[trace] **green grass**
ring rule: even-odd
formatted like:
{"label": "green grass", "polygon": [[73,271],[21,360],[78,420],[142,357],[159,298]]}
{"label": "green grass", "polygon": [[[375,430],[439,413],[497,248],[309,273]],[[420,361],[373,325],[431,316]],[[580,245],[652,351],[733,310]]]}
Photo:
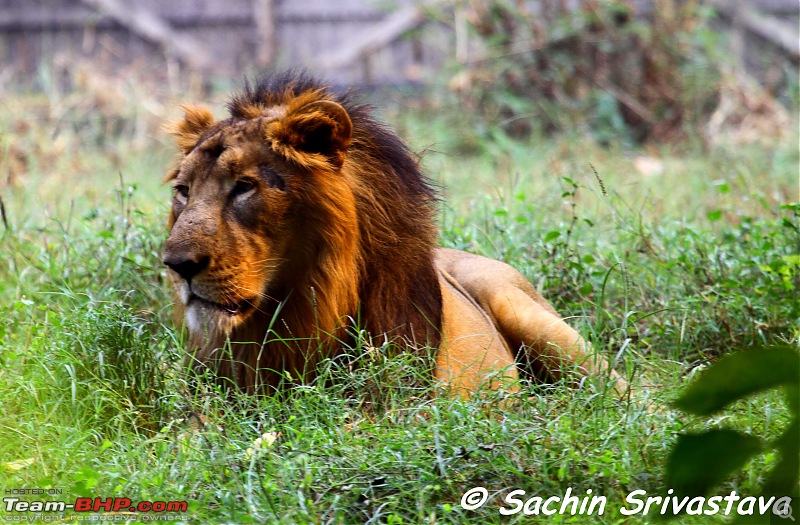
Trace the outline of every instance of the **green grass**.
{"label": "green grass", "polygon": [[[424,158],[429,174],[444,186],[442,244],[505,260],[523,272],[590,341],[640,387],[635,402],[618,403],[592,382],[576,390],[563,385],[528,385],[518,394],[488,392],[467,401],[436,395],[431,381],[414,381],[414,359],[356,345],[354,366],[326,362],[322,381],[272,398],[231,397],[187,376],[181,367],[182,337],[171,322],[169,294],[158,254],[164,239],[168,192],[159,183],[172,154],[162,141],[123,127],[109,138],[101,121],[83,121],[78,107],[56,133],[47,111],[24,132],[17,126],[24,113],[5,112],[0,143],[8,152],[13,144],[29,152],[28,170],[1,191],[11,223],[0,239],[0,474],[0,489],[61,488],[63,502],[80,496],[189,501],[190,523],[652,523],[657,517],[626,517],[616,512],[629,492],[639,489],[664,496],[663,463],[679,432],[697,431],[725,423],[763,437],[778,437],[790,418],[781,395],[773,392],[747,399],[711,421],[674,412],[669,405],[697,372],[735,348],[782,341],[797,345],[800,329],[797,296],[800,235],[796,139],[767,147],[633,151],[598,147],[579,137],[543,138],[522,145],[496,141],[466,157],[457,146],[462,141],[445,120],[402,114],[390,118],[418,149],[433,148]],[[604,516],[500,516],[501,498],[515,487],[540,497],[592,491],[609,499]],[[776,456],[761,455],[719,488],[719,493],[755,494]],[[485,486],[494,497],[477,512],[460,508],[461,494],[475,486]],[[665,166],[661,175],[644,176],[633,167],[636,156],[658,156]],[[261,449],[253,443],[264,433],[278,438]],[[680,523],[709,523],[709,517],[681,517]]]}

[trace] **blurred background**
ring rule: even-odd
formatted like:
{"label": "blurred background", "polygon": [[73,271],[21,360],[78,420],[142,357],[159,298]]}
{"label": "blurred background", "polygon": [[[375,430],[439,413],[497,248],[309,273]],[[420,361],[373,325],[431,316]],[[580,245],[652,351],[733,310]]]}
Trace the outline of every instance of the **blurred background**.
{"label": "blurred background", "polygon": [[[170,143],[159,130],[164,121],[180,116],[179,103],[204,101],[222,116],[225,97],[248,77],[266,70],[302,66],[340,86],[355,86],[374,99],[388,120],[419,150],[433,149],[463,156],[489,152],[494,165],[517,146],[543,140],[589,141],[601,147],[650,148],[648,155],[637,155],[635,169],[647,176],[664,172],[663,158],[651,148],[690,146],[704,151],[721,146],[792,144],[795,149],[797,124],[800,3],[795,0],[458,0],[442,1],[402,0],[171,0],[0,0],[0,183],[2,188],[22,184],[31,173],[124,171],[133,180],[167,162]],[[98,146],[105,163],[76,154]],[[154,165],[139,166],[133,153],[146,150]],[[39,186],[63,183],[59,177],[36,180]],[[77,183],[97,183],[86,176]]]}

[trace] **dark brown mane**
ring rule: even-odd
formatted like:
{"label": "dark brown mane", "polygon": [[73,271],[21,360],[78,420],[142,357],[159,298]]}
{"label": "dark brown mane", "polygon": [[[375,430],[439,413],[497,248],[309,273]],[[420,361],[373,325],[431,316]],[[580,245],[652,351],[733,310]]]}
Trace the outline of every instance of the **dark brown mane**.
{"label": "dark brown mane", "polygon": [[[437,199],[436,192],[421,172],[417,158],[397,136],[371,116],[371,107],[355,102],[350,94],[336,92],[301,72],[289,72],[261,77],[253,84],[248,82],[243,92],[229,101],[230,118],[218,123],[205,136],[218,132],[225,125],[255,118],[271,108],[286,107],[299,99],[334,101],[344,108],[352,121],[352,141],[347,150],[342,168],[355,199],[357,223],[357,283],[358,307],[339,305],[338,316],[352,318],[352,324],[383,342],[385,338],[412,350],[437,346],[440,340],[442,297],[433,260],[437,234],[435,222]],[[316,315],[298,306],[298,298],[291,294],[277,317],[273,332],[279,336],[305,341],[301,356],[285,342],[268,342],[275,336],[266,333],[277,304],[230,334],[232,354],[220,360],[219,346],[223,343],[218,336],[211,339],[197,356],[202,361],[217,360],[217,372],[249,390],[257,383],[273,384],[275,376],[253,370],[268,368],[276,370],[298,368],[312,369],[319,354],[335,353],[337,349],[315,350],[308,339],[316,334],[297,332],[307,328],[309,315]],[[314,189],[310,201],[325,207],[326,192],[321,188],[318,194]],[[344,333],[332,334],[337,346]],[[313,279],[320,286],[334,278],[329,279]],[[253,348],[263,341],[267,341],[263,348]],[[302,243],[305,239],[297,238],[290,242]],[[308,292],[284,290],[293,294]],[[326,290],[317,290],[321,296]]]}

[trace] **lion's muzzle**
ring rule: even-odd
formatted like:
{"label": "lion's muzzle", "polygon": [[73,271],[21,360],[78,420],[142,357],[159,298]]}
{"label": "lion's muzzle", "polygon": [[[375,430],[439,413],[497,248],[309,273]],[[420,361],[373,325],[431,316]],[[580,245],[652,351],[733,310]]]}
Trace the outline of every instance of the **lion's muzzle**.
{"label": "lion's muzzle", "polygon": [[210,260],[209,256],[195,253],[177,252],[169,252],[165,251],[163,263],[179,275],[188,282],[191,282],[191,279],[203,270],[208,267]]}
{"label": "lion's muzzle", "polygon": [[188,206],[181,210],[171,228],[170,233],[163,250],[162,259],[163,263],[176,273],[190,285],[192,280],[211,265],[211,257],[212,251],[208,248],[214,245],[214,238],[217,231],[216,222],[206,206],[201,203]]}

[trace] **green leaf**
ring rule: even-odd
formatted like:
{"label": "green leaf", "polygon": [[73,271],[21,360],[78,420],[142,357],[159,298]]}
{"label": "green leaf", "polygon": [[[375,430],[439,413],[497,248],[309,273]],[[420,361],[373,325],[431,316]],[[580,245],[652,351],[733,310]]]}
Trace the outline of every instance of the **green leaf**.
{"label": "green leaf", "polygon": [[547,233],[544,238],[544,242],[549,242],[557,238],[561,235],[559,231],[554,230]]}
{"label": "green leaf", "polygon": [[680,435],[667,461],[666,468],[666,481],[668,487],[674,489],[677,497],[681,498],[685,496],[695,497],[704,495],[735,472],[742,468],[747,461],[762,450],[762,443],[758,438],[727,429],[717,429],[697,434]]}
{"label": "green leaf", "polygon": [[712,210],[707,213],[707,216],[708,220],[713,222],[716,221],[720,220],[722,217],[722,211],[720,210]]}
{"label": "green leaf", "polygon": [[96,491],[92,488],[98,483],[98,473],[88,467],[82,467],[79,471],[73,474],[73,478],[75,482],[72,488],[72,491],[82,497],[92,497]]}
{"label": "green leaf", "polygon": [[783,385],[797,385],[800,381],[800,356],[794,347],[781,346],[777,347],[758,347],[737,352],[721,359],[710,368],[703,372],[697,380],[689,386],[674,403],[675,408],[697,415],[706,416],[722,409],[729,404],[754,393]]}
{"label": "green leaf", "polygon": [[786,218],[782,218],[781,225],[786,228],[794,231],[798,231],[798,229],[796,225],[790,220]]}
{"label": "green leaf", "polygon": [[768,476],[763,486],[763,492],[767,495],[783,496],[788,495],[797,497],[798,479],[800,475],[800,419],[795,418],[774,444],[780,453],[780,459]]}
{"label": "green leaf", "polygon": [[794,254],[790,255],[786,255],[782,256],[782,258],[788,265],[795,266],[800,266],[800,254]]}

